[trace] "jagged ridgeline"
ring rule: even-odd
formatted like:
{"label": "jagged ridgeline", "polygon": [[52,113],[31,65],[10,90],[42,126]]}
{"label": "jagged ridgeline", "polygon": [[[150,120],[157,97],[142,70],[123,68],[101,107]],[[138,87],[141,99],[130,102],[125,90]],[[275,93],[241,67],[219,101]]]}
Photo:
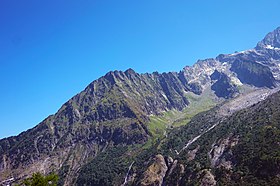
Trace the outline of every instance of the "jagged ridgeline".
{"label": "jagged ridgeline", "polygon": [[131,69],[124,71],[113,71],[94,81],[81,92],[65,103],[55,114],[50,116],[33,128],[26,131],[17,136],[0,140],[0,183],[17,182],[31,175],[35,172],[49,173],[54,172],[60,176],[59,185],[171,185],[206,184],[211,185],[222,184],[279,184],[278,175],[279,170],[278,153],[278,118],[279,92],[266,99],[270,95],[278,91],[278,82],[280,78],[280,27],[269,34],[253,49],[231,54],[222,54],[215,58],[200,60],[191,67],[187,66],[180,72],[138,74]]}

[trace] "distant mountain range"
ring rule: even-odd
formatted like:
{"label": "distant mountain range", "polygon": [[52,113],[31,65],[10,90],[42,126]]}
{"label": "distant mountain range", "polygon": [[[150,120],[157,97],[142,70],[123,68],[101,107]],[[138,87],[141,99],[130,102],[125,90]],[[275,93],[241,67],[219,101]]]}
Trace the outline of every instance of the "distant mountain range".
{"label": "distant mountain range", "polygon": [[280,185],[280,93],[278,93],[280,76],[280,27],[269,34],[252,49],[231,54],[222,54],[214,58],[199,61],[192,66],[187,66],[179,72],[140,74],[131,69],[124,71],[112,71],[88,85],[82,92],[76,95],[64,104],[55,114],[50,116],[33,128],[21,133],[17,136],[6,138],[0,140],[0,184],[4,185],[12,182],[16,183],[36,172],[47,174],[51,172],[56,172],[60,176],[59,185],[140,185],[144,186],[155,185]]}

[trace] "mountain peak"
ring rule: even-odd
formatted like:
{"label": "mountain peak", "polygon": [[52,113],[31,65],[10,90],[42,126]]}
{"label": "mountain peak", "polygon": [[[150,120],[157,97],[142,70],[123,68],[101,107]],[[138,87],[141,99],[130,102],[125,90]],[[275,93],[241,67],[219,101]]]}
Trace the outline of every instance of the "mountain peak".
{"label": "mountain peak", "polygon": [[264,39],[257,44],[256,48],[257,50],[264,49],[276,49],[274,48],[280,49],[280,27],[277,28],[273,31],[267,34]]}
{"label": "mountain peak", "polygon": [[124,73],[128,76],[131,76],[136,74],[136,72],[131,68],[127,69]]}

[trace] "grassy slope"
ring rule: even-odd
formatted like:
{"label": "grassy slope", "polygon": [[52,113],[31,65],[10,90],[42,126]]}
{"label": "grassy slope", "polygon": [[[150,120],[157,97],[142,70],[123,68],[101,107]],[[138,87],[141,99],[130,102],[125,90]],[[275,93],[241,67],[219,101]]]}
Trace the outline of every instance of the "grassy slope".
{"label": "grassy slope", "polygon": [[152,135],[156,138],[160,138],[164,135],[167,130],[175,127],[179,127],[187,124],[191,119],[191,118],[199,113],[210,109],[214,107],[217,103],[212,98],[210,94],[196,95],[192,93],[187,93],[186,96],[190,102],[189,106],[183,110],[181,111],[176,110],[172,110],[165,112],[160,116],[150,116],[150,121],[148,124],[148,128]]}

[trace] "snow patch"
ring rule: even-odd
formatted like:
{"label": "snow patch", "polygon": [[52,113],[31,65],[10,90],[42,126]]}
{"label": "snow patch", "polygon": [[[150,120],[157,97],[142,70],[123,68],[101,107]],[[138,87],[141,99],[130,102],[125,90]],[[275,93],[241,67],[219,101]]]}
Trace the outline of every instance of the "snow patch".
{"label": "snow patch", "polygon": [[265,47],[266,49],[275,50],[280,50],[280,48],[274,47],[271,45],[266,45]]}
{"label": "snow patch", "polygon": [[243,51],[238,52],[231,54],[228,55],[230,56],[234,56],[240,54],[245,54],[254,50],[245,50]]}
{"label": "snow patch", "polygon": [[241,83],[241,82],[237,77],[231,76],[230,78],[232,83],[239,86],[243,85],[243,83]]}

